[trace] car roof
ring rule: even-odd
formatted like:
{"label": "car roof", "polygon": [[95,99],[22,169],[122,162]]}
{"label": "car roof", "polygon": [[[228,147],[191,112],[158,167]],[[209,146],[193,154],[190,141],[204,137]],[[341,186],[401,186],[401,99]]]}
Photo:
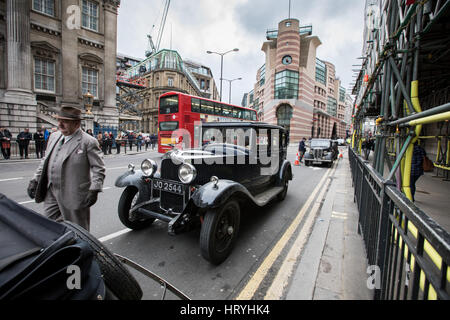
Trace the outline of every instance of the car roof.
{"label": "car roof", "polygon": [[209,127],[223,127],[244,128],[251,128],[249,127],[256,128],[277,129],[285,131],[285,128],[275,125],[263,122],[244,122],[236,121],[234,122],[210,122],[202,123],[202,127],[208,128]]}

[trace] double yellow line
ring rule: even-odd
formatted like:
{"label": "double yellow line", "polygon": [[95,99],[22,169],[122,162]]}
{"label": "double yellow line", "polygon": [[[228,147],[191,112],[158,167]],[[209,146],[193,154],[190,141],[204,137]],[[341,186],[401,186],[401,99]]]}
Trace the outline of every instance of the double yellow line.
{"label": "double yellow line", "polygon": [[[331,179],[327,179],[333,174],[336,169],[336,164],[333,169],[328,169],[289,227],[282,236],[239,294],[235,299],[238,300],[251,300],[271,268],[303,220],[306,213],[310,213],[295,242],[284,261],[280,269],[265,296],[265,299],[280,299],[296,261],[307,239],[308,232],[303,232],[308,230],[312,227],[316,214],[320,207],[320,203],[327,189]],[[307,211],[319,192],[321,191],[317,201],[311,211]]]}

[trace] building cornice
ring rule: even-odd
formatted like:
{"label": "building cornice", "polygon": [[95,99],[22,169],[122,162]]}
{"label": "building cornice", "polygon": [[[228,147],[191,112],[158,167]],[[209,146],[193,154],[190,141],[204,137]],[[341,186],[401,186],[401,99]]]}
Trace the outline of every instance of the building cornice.
{"label": "building cornice", "polygon": [[104,48],[104,44],[91,40],[80,37],[78,38],[78,42],[84,45],[85,45],[99,49],[103,50]]}
{"label": "building cornice", "polygon": [[35,22],[31,22],[30,24],[31,30],[35,30],[40,32],[47,33],[47,34],[59,37],[61,36],[61,31],[50,28],[49,27]]}

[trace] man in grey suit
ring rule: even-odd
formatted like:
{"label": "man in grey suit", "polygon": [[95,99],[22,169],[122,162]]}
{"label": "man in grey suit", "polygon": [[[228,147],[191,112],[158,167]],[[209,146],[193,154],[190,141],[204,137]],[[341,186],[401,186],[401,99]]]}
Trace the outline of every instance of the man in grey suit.
{"label": "man in grey suit", "polygon": [[102,190],[105,173],[105,168],[98,141],[94,138],[80,129],[82,117],[81,112],[77,107],[62,107],[57,117],[59,130],[50,135],[45,158],[41,162],[30,183],[27,191],[30,197],[35,199],[36,203],[44,202],[44,210],[47,217],[59,222],[66,220],[76,223],[89,231],[90,223],[90,207],[96,203],[98,195]]}

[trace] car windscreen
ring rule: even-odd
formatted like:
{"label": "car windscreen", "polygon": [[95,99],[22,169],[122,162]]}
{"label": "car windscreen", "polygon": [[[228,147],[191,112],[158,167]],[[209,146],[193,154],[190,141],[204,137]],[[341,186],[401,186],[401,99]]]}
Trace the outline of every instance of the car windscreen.
{"label": "car windscreen", "polygon": [[165,122],[160,122],[159,125],[159,130],[162,131],[173,131],[178,129],[179,125],[178,121],[167,121]]}
{"label": "car windscreen", "polygon": [[311,140],[310,146],[314,148],[315,147],[319,147],[328,148],[330,146],[330,142],[327,140]]}
{"label": "car windscreen", "polygon": [[176,96],[172,96],[162,97],[160,100],[160,114],[164,114],[177,113],[178,111],[178,96],[174,95]]}

